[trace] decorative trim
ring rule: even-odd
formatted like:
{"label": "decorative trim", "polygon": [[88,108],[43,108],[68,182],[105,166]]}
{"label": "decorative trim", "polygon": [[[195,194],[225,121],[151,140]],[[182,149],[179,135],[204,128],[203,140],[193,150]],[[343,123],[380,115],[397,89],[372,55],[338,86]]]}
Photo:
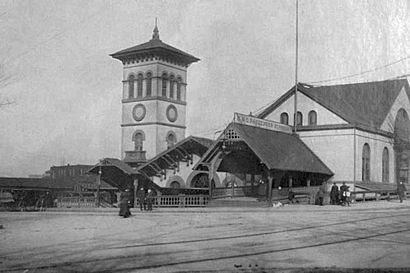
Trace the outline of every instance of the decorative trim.
{"label": "decorative trim", "polygon": [[186,129],[186,126],[178,125],[174,124],[170,124],[161,122],[145,122],[143,123],[133,123],[121,124],[121,127],[139,126],[146,125],[160,125],[172,127],[184,129]]}
{"label": "decorative trim", "polygon": [[[178,118],[178,112],[176,107],[172,104],[168,106],[166,110],[166,114],[167,118],[170,122],[175,122]],[[172,110],[175,113],[171,113]]]}
{"label": "decorative trim", "polygon": [[[134,120],[138,121],[142,121],[144,118],[146,114],[146,109],[144,105],[140,103],[141,104],[136,104],[133,108],[132,113]],[[141,109],[142,111],[142,112],[138,117],[136,111],[138,110]]]}
{"label": "decorative trim", "polygon": [[357,129],[363,131],[380,135],[391,138],[393,137],[393,134],[379,129],[373,128],[368,127],[368,126],[357,124],[332,124],[328,125],[311,125],[297,126],[297,131],[316,131],[325,130],[346,129]]}
{"label": "decorative trim", "polygon": [[145,101],[158,100],[168,102],[175,104],[183,105],[187,105],[188,104],[184,101],[180,101],[172,99],[166,97],[158,96],[151,96],[149,97],[145,96],[147,97],[138,98],[134,98],[128,99],[130,98],[124,99],[122,99],[122,103],[128,103]]}

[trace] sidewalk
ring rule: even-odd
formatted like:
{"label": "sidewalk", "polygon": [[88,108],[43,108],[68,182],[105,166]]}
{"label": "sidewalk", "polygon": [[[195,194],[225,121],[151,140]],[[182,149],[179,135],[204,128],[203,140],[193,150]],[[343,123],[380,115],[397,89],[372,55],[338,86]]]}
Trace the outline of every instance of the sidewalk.
{"label": "sidewalk", "polygon": [[[322,206],[303,204],[284,205],[283,207],[268,207],[264,208],[246,207],[192,207],[188,208],[166,207],[154,208],[152,212],[142,212],[143,213],[214,213],[233,212],[237,211],[244,212],[264,212],[262,211],[271,212],[300,212],[307,211],[305,212],[324,211],[344,211],[349,210],[353,211],[370,210],[380,210],[391,209],[410,208],[410,200],[405,200],[401,204],[397,199],[392,201],[371,201],[354,203],[349,207],[330,205]],[[86,207],[80,208],[48,208],[46,212],[89,213],[89,212],[98,213],[116,213],[120,210],[117,208],[104,208]],[[141,213],[140,208],[132,208],[131,212],[135,214]]]}

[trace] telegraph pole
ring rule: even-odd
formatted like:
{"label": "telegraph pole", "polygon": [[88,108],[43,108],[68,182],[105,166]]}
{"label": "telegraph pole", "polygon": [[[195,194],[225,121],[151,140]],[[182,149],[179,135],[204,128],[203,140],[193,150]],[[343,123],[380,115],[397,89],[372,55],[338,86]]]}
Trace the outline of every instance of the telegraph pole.
{"label": "telegraph pole", "polygon": [[294,133],[297,133],[297,96],[298,76],[298,0],[296,0],[296,12],[295,16],[296,22],[295,41],[296,41],[295,46],[295,87],[294,106]]}

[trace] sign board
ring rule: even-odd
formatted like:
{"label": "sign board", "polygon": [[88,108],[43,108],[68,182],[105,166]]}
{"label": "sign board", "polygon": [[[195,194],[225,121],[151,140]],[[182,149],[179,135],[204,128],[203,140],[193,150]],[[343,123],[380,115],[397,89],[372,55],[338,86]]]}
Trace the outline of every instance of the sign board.
{"label": "sign board", "polygon": [[234,113],[234,123],[242,124],[255,127],[266,129],[274,131],[278,131],[288,133],[292,133],[292,129],[291,126],[286,125],[273,121],[258,118],[251,116],[238,113]]}

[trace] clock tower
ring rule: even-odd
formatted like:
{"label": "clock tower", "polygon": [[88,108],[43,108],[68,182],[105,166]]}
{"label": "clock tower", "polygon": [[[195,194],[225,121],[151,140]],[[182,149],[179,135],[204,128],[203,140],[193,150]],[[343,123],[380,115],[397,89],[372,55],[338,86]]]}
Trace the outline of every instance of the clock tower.
{"label": "clock tower", "polygon": [[187,68],[191,63],[199,61],[199,59],[167,44],[160,40],[158,28],[155,26],[151,40],[145,43],[119,51],[110,56],[123,62],[123,85],[121,137],[121,156],[124,161],[134,166],[144,162],[170,147],[179,141],[185,138],[186,120],[186,104]]}

